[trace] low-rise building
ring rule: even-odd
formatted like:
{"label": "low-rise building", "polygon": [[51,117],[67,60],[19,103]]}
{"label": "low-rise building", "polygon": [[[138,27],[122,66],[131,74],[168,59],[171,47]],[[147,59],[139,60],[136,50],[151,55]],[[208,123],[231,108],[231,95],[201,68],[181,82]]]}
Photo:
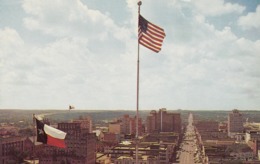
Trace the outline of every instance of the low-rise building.
{"label": "low-rise building", "polygon": [[[139,163],[145,163],[150,164],[159,163],[163,163],[167,164],[171,162],[172,162],[172,160],[174,149],[175,144],[163,143],[141,142],[138,146],[138,159]],[[111,153],[111,160],[112,162],[120,164],[129,162],[131,163],[135,163],[136,151],[135,143],[130,145],[121,145],[117,146],[111,150],[110,155]]]}
{"label": "low-rise building", "polygon": [[26,137],[10,137],[6,138],[0,138],[0,164],[16,163],[20,163],[33,152],[33,143]]}
{"label": "low-rise building", "polygon": [[109,133],[117,134],[121,134],[121,130],[122,122],[121,121],[117,121],[115,122],[110,122],[109,124],[109,128],[108,126]]}
{"label": "low-rise building", "polygon": [[245,134],[245,141],[247,142],[251,140],[253,141],[256,140],[260,140],[260,130],[247,130]]}
{"label": "low-rise building", "polygon": [[197,129],[200,133],[205,132],[218,132],[219,130],[219,122],[215,121],[198,121],[195,125]]}
{"label": "low-rise building", "polygon": [[[150,134],[143,137],[138,143],[138,159],[139,163],[155,164],[159,163],[163,163],[167,164],[172,162],[174,157],[174,153],[178,144],[179,140],[179,133],[170,133],[166,132],[164,133]],[[122,164],[129,162],[131,163],[135,163],[136,159],[136,144],[132,141],[125,141],[127,142],[123,142],[116,146],[112,149],[107,152],[109,153],[111,157],[111,161],[115,163]]]}
{"label": "low-rise building", "polygon": [[227,149],[227,152],[230,152],[230,156],[234,158],[236,160],[248,161],[251,160],[255,159],[256,156],[255,155],[252,149],[246,144],[232,144],[234,145],[230,145]]}
{"label": "low-rise building", "polygon": [[97,153],[96,156],[96,164],[111,164],[111,161],[109,155],[108,155],[101,153]]}

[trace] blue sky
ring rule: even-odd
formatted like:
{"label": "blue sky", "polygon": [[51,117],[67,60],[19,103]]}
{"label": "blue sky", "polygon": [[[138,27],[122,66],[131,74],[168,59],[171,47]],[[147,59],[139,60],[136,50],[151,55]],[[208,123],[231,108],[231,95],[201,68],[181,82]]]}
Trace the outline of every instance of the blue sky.
{"label": "blue sky", "polygon": [[[120,1],[116,0],[59,0],[55,1],[49,0],[0,0],[0,109],[66,109],[70,105],[74,105],[78,109],[119,109],[134,110],[136,106],[137,25],[137,1],[133,0]],[[243,110],[260,110],[260,20],[260,0],[166,0],[162,1],[144,0],[141,9],[141,14],[148,20],[164,28],[166,35],[161,51],[157,54],[143,47],[140,48],[140,109],[157,109],[163,107],[175,109],[230,110],[235,108]]]}

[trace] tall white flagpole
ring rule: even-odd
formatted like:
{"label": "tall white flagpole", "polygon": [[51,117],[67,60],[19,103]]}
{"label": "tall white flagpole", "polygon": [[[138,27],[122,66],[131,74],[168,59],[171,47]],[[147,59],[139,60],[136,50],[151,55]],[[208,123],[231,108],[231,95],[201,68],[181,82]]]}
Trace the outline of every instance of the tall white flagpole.
{"label": "tall white flagpole", "polygon": [[32,156],[33,160],[33,164],[35,164],[35,145],[36,139],[34,138],[37,137],[37,130],[36,125],[35,114],[33,114],[33,123],[34,131],[36,132],[35,136],[33,134],[33,150],[32,154],[33,158]]}
{"label": "tall white flagpole", "polygon": [[[138,38],[138,49],[137,64],[137,93],[136,108],[136,154],[135,152],[136,156],[136,164],[138,164],[138,148],[139,140],[138,137],[139,139],[138,135],[139,136],[138,132],[139,128],[138,130],[139,124],[139,66],[140,62],[139,57],[139,36]],[[137,30],[138,28],[138,32],[137,35],[139,32],[139,19],[140,11],[140,7],[142,3],[140,0],[138,3],[138,26]]]}

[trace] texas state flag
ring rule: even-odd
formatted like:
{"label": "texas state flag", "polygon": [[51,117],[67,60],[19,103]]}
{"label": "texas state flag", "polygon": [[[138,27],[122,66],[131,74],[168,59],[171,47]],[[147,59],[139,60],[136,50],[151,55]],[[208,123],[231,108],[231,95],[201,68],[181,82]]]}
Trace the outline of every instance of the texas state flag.
{"label": "texas state flag", "polygon": [[65,142],[66,133],[62,131],[52,127],[40,121],[36,118],[37,134],[37,142],[41,142],[45,144],[62,148],[64,148],[66,147]]}

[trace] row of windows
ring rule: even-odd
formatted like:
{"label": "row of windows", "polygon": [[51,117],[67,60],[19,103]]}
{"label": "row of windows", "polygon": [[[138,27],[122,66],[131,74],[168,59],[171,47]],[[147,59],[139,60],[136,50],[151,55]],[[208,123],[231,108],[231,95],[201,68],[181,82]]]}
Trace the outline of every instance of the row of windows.
{"label": "row of windows", "polygon": [[18,146],[23,145],[23,142],[21,141],[19,142],[15,142],[2,144],[3,147],[7,146],[6,147],[14,146]]}
{"label": "row of windows", "polygon": [[2,156],[7,155],[10,151],[11,150],[15,148],[16,149],[22,150],[23,148],[23,142],[16,142],[12,143],[7,143],[2,145]]}
{"label": "row of windows", "polygon": [[58,124],[59,129],[63,130],[66,129],[80,129],[80,125],[78,124]]}
{"label": "row of windows", "polygon": [[[135,164],[135,162],[128,161],[120,162],[121,161],[116,161],[115,164]],[[141,164],[147,164],[147,162],[138,162]]]}
{"label": "row of windows", "polygon": [[[44,164],[48,164],[53,162],[53,160],[45,159],[40,159],[40,163]],[[71,160],[73,161],[69,161],[74,164],[78,164],[85,163],[85,160],[79,161],[81,160]],[[67,160],[67,159],[66,158],[66,160]]]}

